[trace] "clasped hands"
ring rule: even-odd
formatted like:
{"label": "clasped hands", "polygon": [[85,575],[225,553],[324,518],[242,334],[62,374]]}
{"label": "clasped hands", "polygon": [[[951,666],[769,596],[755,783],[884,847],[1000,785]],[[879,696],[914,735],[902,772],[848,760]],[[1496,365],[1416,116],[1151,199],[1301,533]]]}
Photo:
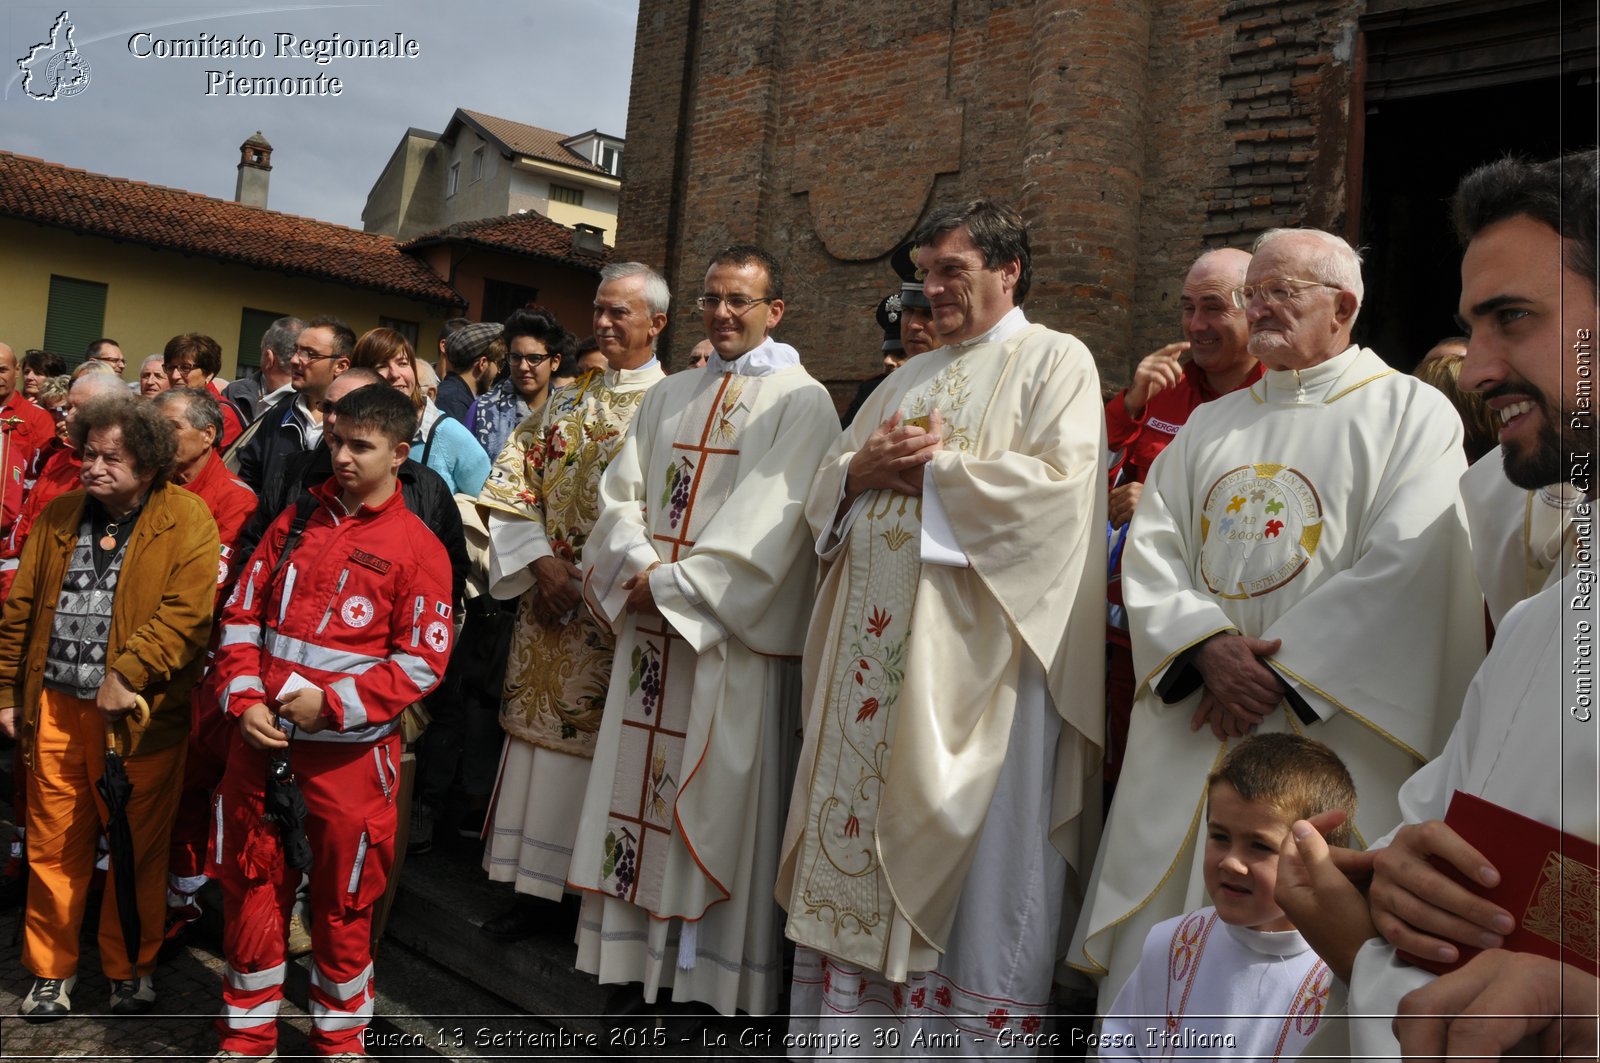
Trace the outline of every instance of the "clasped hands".
{"label": "clasped hands", "polygon": [[1276,710],[1284,695],[1284,687],[1277,673],[1263,661],[1279,651],[1282,640],[1263,640],[1225,632],[1207,639],[1193,653],[1189,662],[1201,673],[1204,683],[1200,704],[1190,720],[1190,731],[1197,731],[1207,724],[1218,741],[1242,737],[1248,734],[1270,714]]}
{"label": "clasped hands", "polygon": [[847,507],[858,496],[870,490],[884,489],[908,496],[921,496],[922,490],[923,468],[941,448],[944,440],[944,421],[941,413],[936,408],[929,416],[928,427],[905,423],[897,410],[874,430],[851,459],[847,470],[844,502]]}

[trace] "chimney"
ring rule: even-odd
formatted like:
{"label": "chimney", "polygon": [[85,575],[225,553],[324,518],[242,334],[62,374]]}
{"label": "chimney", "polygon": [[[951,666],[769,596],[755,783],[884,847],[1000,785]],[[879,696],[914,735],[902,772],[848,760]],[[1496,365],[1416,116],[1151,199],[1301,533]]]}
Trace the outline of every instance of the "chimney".
{"label": "chimney", "polygon": [[238,167],[235,200],[242,204],[266,208],[272,147],[259,130],[254,135],[240,145],[241,157]]}
{"label": "chimney", "polygon": [[584,223],[574,223],[573,248],[574,252],[594,254],[604,254],[605,246],[603,239],[604,229],[593,225]]}

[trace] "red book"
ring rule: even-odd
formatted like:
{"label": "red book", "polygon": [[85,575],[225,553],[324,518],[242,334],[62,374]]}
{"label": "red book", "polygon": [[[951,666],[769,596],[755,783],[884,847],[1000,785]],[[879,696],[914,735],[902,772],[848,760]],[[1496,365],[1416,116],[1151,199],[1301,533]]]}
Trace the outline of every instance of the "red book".
{"label": "red book", "polygon": [[[1454,792],[1444,822],[1486,857],[1501,875],[1500,885],[1491,889],[1467,878],[1438,858],[1429,858],[1436,868],[1477,895],[1485,897],[1512,914],[1518,923],[1503,945],[1506,950],[1536,954],[1563,962],[1600,978],[1600,923],[1596,919],[1600,900],[1600,846],[1465,792]],[[1400,958],[1439,975],[1461,966],[1483,950],[1457,943],[1460,959],[1449,964],[1399,951]]]}

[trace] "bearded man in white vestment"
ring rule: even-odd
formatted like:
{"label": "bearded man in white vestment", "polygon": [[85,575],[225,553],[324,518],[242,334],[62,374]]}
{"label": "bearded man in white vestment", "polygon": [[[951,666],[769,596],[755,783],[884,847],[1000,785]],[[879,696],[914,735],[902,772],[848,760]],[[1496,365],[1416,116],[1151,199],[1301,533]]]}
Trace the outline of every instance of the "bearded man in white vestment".
{"label": "bearded man in white vestment", "polygon": [[1104,426],[1095,363],[1079,340],[1027,322],[1020,306],[1032,279],[1027,230],[1016,211],[980,200],[933,211],[914,236],[939,347],[910,361],[877,389],[825,457],[806,506],[824,572],[805,650],[807,725],[784,841],[777,896],[788,912],[786,934],[797,943],[789,1033],[812,1036],[848,1026],[860,1041],[843,1053],[928,1055],[927,1037],[936,1033],[966,1053],[994,1051],[996,1036],[1039,1032],[1047,1014],[1063,909],[1094,846],[1103,712]]}
{"label": "bearded man in white vestment", "polygon": [[[1600,764],[1593,642],[1600,618],[1596,607],[1593,462],[1597,444],[1591,384],[1600,317],[1595,256],[1600,242],[1600,158],[1593,151],[1538,164],[1506,159],[1470,173],[1456,190],[1455,221],[1465,247],[1459,314],[1471,335],[1460,384],[1482,393],[1500,418],[1504,474],[1520,493],[1570,483],[1581,495],[1571,508],[1569,564],[1561,579],[1509,610],[1474,681],[1444,752],[1401,788],[1402,826],[1367,853],[1331,850],[1314,836],[1284,847],[1278,900],[1349,988],[1352,1058],[1492,1058],[1512,1051],[1591,1060],[1596,1054],[1600,983],[1588,972],[1542,956],[1498,949],[1514,926],[1549,939],[1548,923],[1569,948],[1595,948],[1596,871],[1564,857],[1566,867],[1511,911],[1463,888],[1429,863],[1430,858],[1452,865],[1469,881],[1497,885],[1503,870],[1442,821],[1455,792],[1474,795],[1591,843],[1600,840],[1596,785]],[[1462,946],[1487,950],[1441,978],[1399,960],[1396,949],[1450,963],[1462,956]],[[1365,898],[1344,876],[1371,874]],[[1545,860],[1559,853],[1527,846],[1526,859]]]}
{"label": "bearded man in white vestment", "polygon": [[1100,1009],[1108,1007],[1134,966],[1151,926],[1204,904],[1199,829],[1207,777],[1233,740],[1251,732],[1293,730],[1328,744],[1348,766],[1361,799],[1354,836],[1375,838],[1398,822],[1395,791],[1440,748],[1485,643],[1482,612],[1455,490],[1465,466],[1460,418],[1438,390],[1391,368],[1349,339],[1362,297],[1359,256],[1342,239],[1316,230],[1273,230],[1257,240],[1243,286],[1233,293],[1250,322],[1249,350],[1269,371],[1257,384],[1201,406],[1155,463],[1125,546],[1123,583],[1139,684],[1123,771],[1068,962],[1100,977]]}
{"label": "bearded man in white vestment", "polygon": [[704,370],[674,374],[647,394],[600,486],[600,514],[586,546],[586,596],[602,621],[617,631],[617,647],[568,880],[585,894],[578,930],[578,967],[608,982],[641,982],[647,1003],[669,986],[674,1003],[704,1001],[724,1014],[775,1012],[782,983],[781,934],[772,892],[799,719],[799,661],[815,585],[815,557],[804,513],[806,491],[840,424],[830,394],[802,368],[797,350],[769,337],[784,313],[782,266],[768,251],[746,243],[721,250],[710,263],[699,302],[714,354]]}

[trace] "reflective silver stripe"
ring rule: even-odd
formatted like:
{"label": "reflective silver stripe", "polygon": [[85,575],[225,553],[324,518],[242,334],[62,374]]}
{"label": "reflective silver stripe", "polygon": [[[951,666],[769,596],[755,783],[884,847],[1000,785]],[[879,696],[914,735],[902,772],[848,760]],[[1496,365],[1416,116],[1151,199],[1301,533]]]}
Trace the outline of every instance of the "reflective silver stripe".
{"label": "reflective silver stripe", "polygon": [[243,1030],[274,1023],[278,1015],[280,998],[276,998],[250,1008],[242,1008],[224,1004],[223,1015],[230,1029]]}
{"label": "reflective silver stripe", "polygon": [[255,580],[263,564],[259,560],[252,566],[250,574],[245,584],[242,608],[248,612],[252,607],[255,585]]}
{"label": "reflective silver stripe", "polygon": [[361,674],[386,660],[382,657],[324,647],[275,632],[269,632],[265,644],[266,652],[276,659],[290,664],[302,664],[322,671],[346,674]]}
{"label": "reflective silver stripe", "polygon": [[286,971],[286,963],[281,963],[273,967],[255,972],[241,972],[228,965],[224,967],[225,983],[231,987],[243,991],[257,991],[282,985]]}
{"label": "reflective silver stripe", "polygon": [[0,572],[11,571],[17,570],[20,565],[20,559],[9,559],[0,561]]}
{"label": "reflective silver stripe", "polygon": [[250,645],[259,646],[261,642],[259,625],[253,624],[232,624],[223,626],[223,634],[218,647],[225,647],[235,645]]}
{"label": "reflective silver stripe", "polygon": [[224,711],[228,711],[230,699],[234,694],[247,690],[264,690],[264,684],[259,676],[248,675],[238,677],[229,683],[219,697],[219,706]]}
{"label": "reflective silver stripe", "polygon": [[373,1013],[373,999],[369,994],[358,1009],[354,1011],[343,1011],[327,1007],[314,998],[310,1002],[310,1012],[313,1025],[319,1030],[325,1031],[346,1030],[368,1025]]}
{"label": "reflective silver stripe", "polygon": [[215,797],[213,802],[215,835],[214,864],[220,868],[223,862],[224,820],[223,795],[219,792]]}
{"label": "reflective silver stripe", "polygon": [[419,692],[426,693],[437,681],[434,671],[427,660],[410,654],[399,653],[392,656],[390,660],[397,664],[403,673],[417,688]]}
{"label": "reflective silver stripe", "polygon": [[347,893],[352,894],[356,893],[360,880],[365,858],[369,847],[369,840],[367,832],[363,831],[359,840],[358,847],[347,886]]}
{"label": "reflective silver stripe", "polygon": [[390,798],[390,787],[385,772],[383,761],[383,750],[375,746],[372,751],[379,781],[385,797],[386,801]]}
{"label": "reflective silver stripe", "polygon": [[343,707],[343,729],[348,730],[365,726],[367,722],[367,713],[356,689],[355,679],[349,675],[332,683],[329,690],[337,695]]}
{"label": "reflective silver stripe", "polygon": [[351,980],[341,983],[332,982],[322,971],[320,967],[314,964],[310,976],[311,985],[337,1000],[348,1000],[365,989],[373,974],[373,967],[370,962],[364,970]]}
{"label": "reflective silver stripe", "polygon": [[294,742],[351,744],[371,743],[385,738],[399,729],[399,718],[383,724],[367,726],[353,731],[337,731],[330,727],[311,735],[298,729],[292,737]]}

